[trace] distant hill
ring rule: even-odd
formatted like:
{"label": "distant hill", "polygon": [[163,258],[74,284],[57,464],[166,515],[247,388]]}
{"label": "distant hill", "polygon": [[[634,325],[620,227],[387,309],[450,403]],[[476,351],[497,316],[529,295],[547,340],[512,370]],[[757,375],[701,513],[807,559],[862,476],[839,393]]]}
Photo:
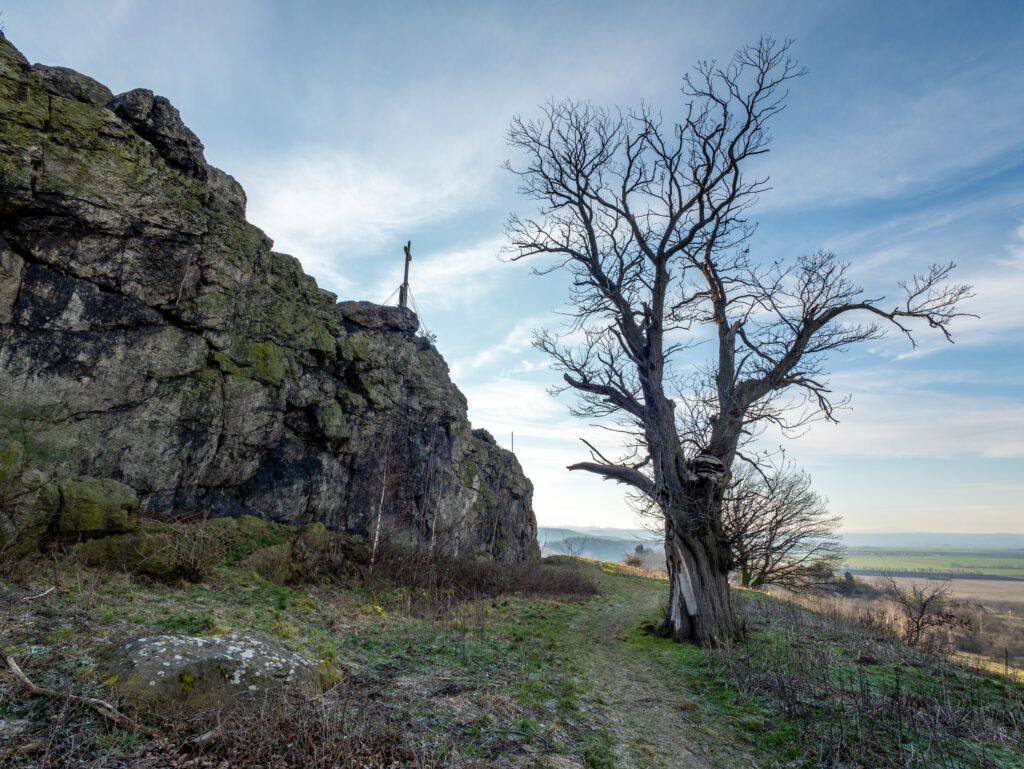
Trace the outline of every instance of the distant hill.
{"label": "distant hill", "polygon": [[[639,528],[594,527],[587,526],[539,526],[538,539],[544,555],[571,553],[592,559],[618,562],[626,552],[632,552],[639,543],[648,548],[661,548],[662,540],[657,532]],[[859,552],[872,550],[943,551],[960,551],[999,552],[1024,550],[1024,534],[992,533],[975,534],[927,532],[893,533],[871,533],[857,532],[841,534],[844,545],[852,551]]]}
{"label": "distant hill", "polygon": [[642,529],[623,529],[607,527],[555,527],[539,526],[538,537],[543,555],[549,555],[570,553],[597,560],[617,562],[628,552],[633,552],[638,544],[647,548],[661,548],[662,540],[658,533]]}

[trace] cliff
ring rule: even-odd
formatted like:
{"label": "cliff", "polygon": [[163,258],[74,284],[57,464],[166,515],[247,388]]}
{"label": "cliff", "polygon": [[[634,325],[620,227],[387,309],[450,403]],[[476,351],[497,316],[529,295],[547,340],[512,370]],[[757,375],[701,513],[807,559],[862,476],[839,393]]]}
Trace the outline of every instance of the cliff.
{"label": "cliff", "polygon": [[434,540],[462,553],[485,551],[506,562],[536,554],[532,488],[515,457],[468,423],[465,399],[450,380],[446,364],[428,340],[416,335],[419,320],[410,311],[360,302],[337,302],[289,256],[275,252],[268,236],[245,220],[245,192],[232,177],[206,163],[201,143],[167,100],[141,88],[115,97],[104,85],[74,71],[30,63],[0,34],[0,437],[19,440],[35,466],[58,474],[116,480],[136,490],[144,512],[157,516],[250,514],[283,522],[322,522],[330,528],[367,535],[377,528],[403,539]]}

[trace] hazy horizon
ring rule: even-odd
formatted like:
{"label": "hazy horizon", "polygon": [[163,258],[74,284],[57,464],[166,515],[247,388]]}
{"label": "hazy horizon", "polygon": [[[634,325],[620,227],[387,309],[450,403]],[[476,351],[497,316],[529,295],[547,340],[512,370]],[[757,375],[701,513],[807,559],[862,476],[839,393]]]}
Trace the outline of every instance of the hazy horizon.
{"label": "hazy horizon", "polygon": [[[840,535],[848,534],[865,535],[899,535],[903,534],[910,535],[968,535],[991,536],[1006,535],[1024,537],[1024,531],[1001,530],[993,531],[972,529],[968,530],[933,530],[911,529],[875,529],[855,530],[841,527],[837,530]],[[643,527],[594,527],[584,524],[571,525],[567,524],[545,524],[539,524],[539,528],[581,530],[592,528],[603,528],[614,529],[625,532],[633,531]],[[644,530],[655,532],[653,528]]]}

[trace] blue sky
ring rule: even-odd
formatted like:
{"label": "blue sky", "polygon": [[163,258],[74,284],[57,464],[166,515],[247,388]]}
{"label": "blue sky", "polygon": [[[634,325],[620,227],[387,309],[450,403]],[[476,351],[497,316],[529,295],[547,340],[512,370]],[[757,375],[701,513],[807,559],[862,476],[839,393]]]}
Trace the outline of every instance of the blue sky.
{"label": "blue sky", "polygon": [[670,116],[680,103],[679,80],[698,58],[722,58],[763,33],[795,39],[794,53],[811,72],[793,86],[789,108],[775,124],[775,150],[760,163],[774,183],[760,201],[754,253],[769,260],[827,248],[856,263],[857,279],[871,290],[885,289],[932,262],[954,259],[979,294],[970,307],[982,319],[960,323],[955,346],[927,334],[917,352],[895,337],[834,358],[834,389],[854,394],[852,410],[784,446],[790,459],[807,468],[849,531],[1024,531],[1024,26],[1024,2],[631,2],[391,3],[109,0],[0,0],[6,34],[31,60],[74,67],[121,91],[144,86],[170,98],[205,143],[207,158],[241,180],[249,195],[249,218],[342,298],[384,299],[401,280],[401,244],[413,239],[413,295],[470,404],[471,418],[507,445],[514,430],[517,453],[536,486],[535,506],[541,524],[634,525],[619,487],[563,469],[581,456],[577,437],[595,433],[545,392],[557,379],[529,344],[531,329],[554,323],[565,296],[564,277],[533,277],[526,265],[499,262],[504,219],[526,205],[500,163],[508,157],[503,134],[513,114],[531,115],[546,98],[567,96],[626,106],[647,100]]}

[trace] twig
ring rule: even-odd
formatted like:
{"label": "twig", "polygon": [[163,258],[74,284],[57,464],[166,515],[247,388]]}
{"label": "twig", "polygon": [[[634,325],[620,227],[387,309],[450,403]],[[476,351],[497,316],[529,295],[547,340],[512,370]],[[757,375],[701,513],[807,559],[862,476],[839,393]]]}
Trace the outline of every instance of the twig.
{"label": "twig", "polygon": [[[7,656],[6,661],[9,668],[14,675],[23,685],[30,695],[51,698],[64,698],[72,702],[85,705],[93,709],[101,715],[123,727],[134,730],[142,728],[136,722],[103,700],[71,694],[62,694],[54,690],[39,686],[30,680],[21,669],[12,656]],[[154,731],[149,732],[155,735]]]}
{"label": "twig", "polygon": [[53,586],[43,592],[36,595],[22,598],[22,601],[29,601],[44,597],[55,590],[57,586]]}
{"label": "twig", "polygon": [[186,281],[190,270],[192,266],[192,255],[190,254],[187,260],[175,303],[175,306],[178,306],[182,297]]}

